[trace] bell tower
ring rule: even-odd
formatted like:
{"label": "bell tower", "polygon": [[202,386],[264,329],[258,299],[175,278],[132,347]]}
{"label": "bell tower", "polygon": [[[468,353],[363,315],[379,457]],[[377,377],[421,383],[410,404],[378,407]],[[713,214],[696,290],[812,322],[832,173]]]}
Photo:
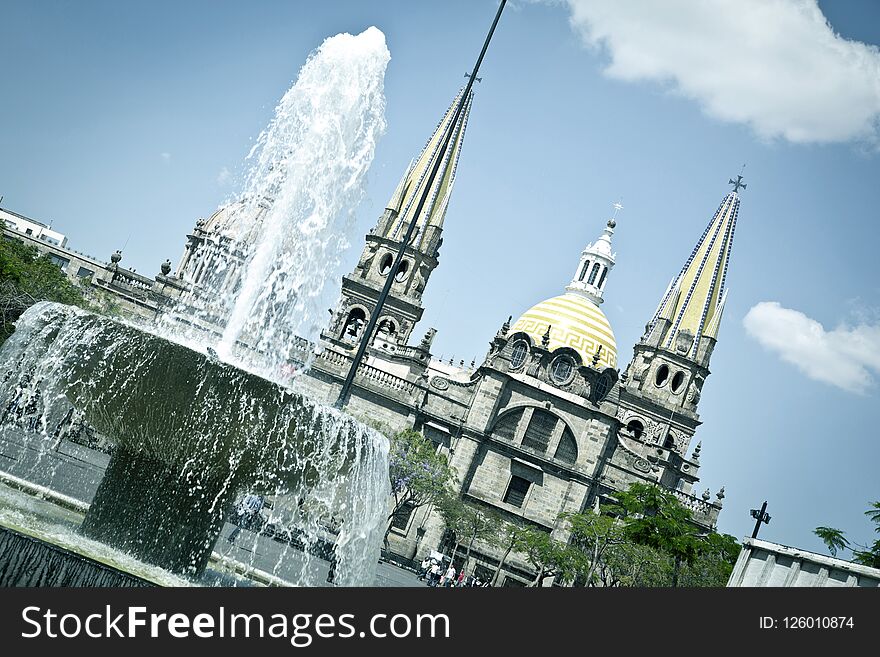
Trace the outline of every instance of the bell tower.
{"label": "bell tower", "polygon": [[679,273],[669,284],[643,335],[634,348],[634,358],[622,376],[621,411],[619,418],[630,435],[679,457],[685,457],[695,430],[700,423],[697,409],[703,385],[710,372],[709,364],[716,343],[727,294],[727,274],[740,204],[739,190],[746,187],[739,175],[736,181],[730,180],[734,189],[725,196]]}
{"label": "bell tower", "polygon": [[[431,274],[438,264],[443,223],[450,199],[473,98],[473,91],[468,97],[457,121],[453,124],[455,111],[463,90],[455,98],[418,157],[410,163],[378,222],[366,237],[366,243],[355,270],[343,278],[341,300],[334,311],[330,326],[321,336],[332,343],[352,349],[356,347],[392,267],[392,263],[411,222],[416,222],[415,234],[407,248],[376,329],[376,344],[390,351],[407,343],[423,312],[421,299]],[[418,217],[414,216],[418,201],[424,190],[430,171],[437,159],[446,135],[451,132],[451,138],[439,171],[429,192],[428,200]]]}

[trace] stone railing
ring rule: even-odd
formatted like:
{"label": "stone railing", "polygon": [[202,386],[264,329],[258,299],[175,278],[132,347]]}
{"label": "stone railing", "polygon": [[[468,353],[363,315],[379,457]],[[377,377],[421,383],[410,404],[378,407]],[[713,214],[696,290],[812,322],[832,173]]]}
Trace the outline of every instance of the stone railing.
{"label": "stone railing", "polygon": [[[417,386],[406,379],[389,373],[365,363],[360,363],[355,380],[361,382],[374,383],[389,389],[399,391],[407,395],[415,393]],[[331,349],[326,349],[317,358],[324,363],[345,370],[350,366],[351,360],[344,355]]]}
{"label": "stone railing", "polygon": [[412,394],[416,388],[415,384],[403,378],[391,374],[372,366],[361,363],[355,379],[359,379],[377,383],[382,386],[400,391],[406,394]]}
{"label": "stone railing", "polygon": [[673,493],[680,503],[694,513],[709,516],[717,515],[717,508],[707,501],[697,497],[688,494],[678,490],[672,490]]}

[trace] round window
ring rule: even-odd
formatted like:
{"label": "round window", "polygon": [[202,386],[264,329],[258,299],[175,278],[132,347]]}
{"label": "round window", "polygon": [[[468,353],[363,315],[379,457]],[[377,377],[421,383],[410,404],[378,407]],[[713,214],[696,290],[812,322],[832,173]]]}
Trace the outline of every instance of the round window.
{"label": "round window", "polygon": [[684,372],[680,371],[673,376],[671,384],[671,388],[673,393],[678,392],[681,388],[684,382],[685,378]]}
{"label": "round window", "polygon": [[669,375],[669,370],[668,366],[664,364],[659,367],[657,371],[655,379],[655,383],[657,387],[661,387],[667,382]]}
{"label": "round window", "polygon": [[522,340],[518,340],[513,346],[510,359],[510,367],[514,370],[519,369],[524,363],[528,353],[528,344]]}
{"label": "round window", "polygon": [[571,359],[567,357],[562,356],[555,359],[551,366],[551,377],[553,381],[559,384],[563,384],[568,382],[571,379],[574,367]]}

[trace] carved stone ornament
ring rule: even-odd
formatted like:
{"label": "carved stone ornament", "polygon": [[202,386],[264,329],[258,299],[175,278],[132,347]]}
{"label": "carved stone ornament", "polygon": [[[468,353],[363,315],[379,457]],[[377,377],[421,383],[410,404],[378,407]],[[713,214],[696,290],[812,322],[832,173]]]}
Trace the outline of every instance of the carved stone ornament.
{"label": "carved stone ornament", "polygon": [[680,331],[676,337],[675,346],[675,350],[677,353],[684,354],[688,352],[693,344],[694,338],[693,334],[686,330],[684,331]]}
{"label": "carved stone ornament", "polygon": [[439,376],[434,376],[430,382],[433,387],[439,390],[445,390],[449,388],[449,383],[447,379]]}

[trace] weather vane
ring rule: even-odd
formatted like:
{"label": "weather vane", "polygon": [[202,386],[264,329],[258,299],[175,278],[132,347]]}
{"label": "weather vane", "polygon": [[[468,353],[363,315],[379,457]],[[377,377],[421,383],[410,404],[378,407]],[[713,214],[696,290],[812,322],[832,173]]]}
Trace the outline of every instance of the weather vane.
{"label": "weather vane", "polygon": [[741,172],[737,177],[735,181],[731,178],[728,183],[734,186],[733,192],[737,193],[740,188],[746,189],[747,185],[742,182],[743,178],[742,174],[746,165],[743,164]]}
{"label": "weather vane", "polygon": [[619,211],[623,209],[623,207],[619,200],[613,204],[614,211],[613,218],[617,219],[616,218],[616,217]]}

